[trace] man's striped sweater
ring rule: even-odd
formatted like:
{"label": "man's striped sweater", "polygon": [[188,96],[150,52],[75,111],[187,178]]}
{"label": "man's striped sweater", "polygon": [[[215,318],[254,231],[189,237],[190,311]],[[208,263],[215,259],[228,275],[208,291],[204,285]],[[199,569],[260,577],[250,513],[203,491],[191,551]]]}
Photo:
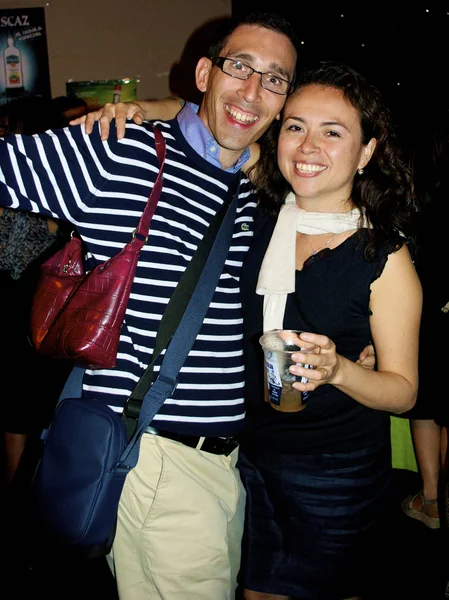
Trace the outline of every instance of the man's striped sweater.
{"label": "man's striped sweater", "polygon": [[[71,127],[29,137],[13,136],[0,140],[0,204],[22,210],[37,212],[73,223],[87,245],[89,253],[100,263],[119,252],[129,240],[138,222],[158,172],[153,133],[148,123],[140,127],[128,120],[125,138],[117,141],[113,122],[108,141],[102,142],[97,128],[91,135],[86,135],[83,127]],[[141,253],[121,335],[116,367],[109,370],[86,370],[83,383],[83,397],[99,397],[119,412],[150,361],[158,325],[169,299],[236,176],[211,165],[191,148],[181,133],[177,121],[154,122],[163,132],[167,145],[163,190],[151,224],[149,238]],[[179,375],[177,388],[152,422],[156,427],[186,434],[208,436],[233,436],[242,429],[244,417],[244,369],[240,291],[239,281],[242,263],[253,235],[253,219],[256,203],[255,190],[245,177],[241,186],[233,239],[225,266],[200,332]]]}

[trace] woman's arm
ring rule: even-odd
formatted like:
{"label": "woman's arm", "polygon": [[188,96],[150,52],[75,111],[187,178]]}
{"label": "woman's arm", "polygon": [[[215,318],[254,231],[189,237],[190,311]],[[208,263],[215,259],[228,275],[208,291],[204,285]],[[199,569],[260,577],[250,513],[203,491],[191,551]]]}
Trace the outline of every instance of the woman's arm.
{"label": "woman's arm", "polygon": [[100,121],[101,140],[105,140],[109,137],[110,121],[115,118],[116,124],[117,138],[122,139],[125,134],[126,118],[133,119],[135,123],[140,124],[145,120],[151,120],[155,119],[168,120],[173,119],[181,109],[184,101],[176,97],[168,97],[164,99],[134,102],[127,102],[114,104],[108,103],[99,109],[70,122],[70,125],[77,125],[85,123],[85,130],[87,134],[90,134],[96,121]]}
{"label": "woman's arm", "polygon": [[[126,119],[133,119],[135,123],[140,124],[145,120],[152,120],[156,119],[167,120],[174,119],[181,109],[184,103],[183,99],[176,97],[168,97],[161,100],[117,103],[117,104],[108,103],[99,109],[91,112],[70,122],[70,125],[77,125],[85,123],[85,130],[87,134],[90,134],[96,121],[100,121],[101,140],[105,140],[109,137],[110,123],[115,118],[116,124],[117,139],[122,139],[125,135]],[[245,164],[243,169],[246,173],[258,160],[260,156],[260,149],[259,144],[253,143],[250,147],[250,158]]]}
{"label": "woman's arm", "polygon": [[334,343],[327,337],[314,334],[301,334],[301,338],[318,344],[321,348],[320,354],[306,356],[299,353],[292,356],[295,362],[308,362],[317,367],[315,372],[295,366],[289,370],[296,375],[310,377],[310,383],[306,384],[295,383],[294,387],[303,391],[315,389],[319,384],[331,384],[366,406],[399,414],[412,408],[416,400],[418,385],[418,357],[419,333],[422,304],[422,288],[408,250],[405,244],[400,250],[390,255],[381,276],[371,285],[371,298],[370,307],[372,314],[370,319],[371,329],[377,357],[377,371],[370,371],[336,353]]}

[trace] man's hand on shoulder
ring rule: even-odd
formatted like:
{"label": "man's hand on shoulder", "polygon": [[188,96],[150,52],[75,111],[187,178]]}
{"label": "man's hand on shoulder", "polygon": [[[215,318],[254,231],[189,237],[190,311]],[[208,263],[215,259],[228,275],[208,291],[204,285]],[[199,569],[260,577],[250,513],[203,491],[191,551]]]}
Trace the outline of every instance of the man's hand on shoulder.
{"label": "man's hand on shoulder", "polygon": [[91,112],[70,122],[70,125],[76,125],[85,124],[85,130],[87,134],[91,133],[96,121],[100,121],[100,134],[103,141],[108,138],[110,130],[110,122],[115,118],[116,126],[117,138],[122,139],[125,135],[126,121],[127,117],[133,119],[135,123],[141,125],[146,116],[141,106],[136,102],[125,102],[116,104],[108,103],[99,109]]}

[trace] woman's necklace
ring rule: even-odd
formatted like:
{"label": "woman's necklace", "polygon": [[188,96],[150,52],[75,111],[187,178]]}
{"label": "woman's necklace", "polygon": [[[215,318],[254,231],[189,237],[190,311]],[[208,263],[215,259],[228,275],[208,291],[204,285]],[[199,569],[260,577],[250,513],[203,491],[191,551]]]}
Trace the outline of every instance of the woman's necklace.
{"label": "woman's necklace", "polygon": [[336,233],[330,237],[322,246],[315,250],[309,241],[308,237],[310,237],[306,234],[303,234],[305,237],[306,242],[309,246],[312,251],[312,256],[316,255],[319,252],[328,246],[332,241],[338,234],[339,233]]}

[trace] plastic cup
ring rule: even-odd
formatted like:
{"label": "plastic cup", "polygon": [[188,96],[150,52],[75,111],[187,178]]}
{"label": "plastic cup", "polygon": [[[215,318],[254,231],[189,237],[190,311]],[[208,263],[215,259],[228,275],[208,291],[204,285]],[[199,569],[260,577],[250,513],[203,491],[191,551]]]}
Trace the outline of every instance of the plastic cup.
{"label": "plastic cup", "polygon": [[313,353],[316,349],[316,345],[307,344],[307,348],[301,344],[306,344],[299,339],[300,330],[275,330],[265,333],[259,340],[264,352],[266,381],[266,399],[274,409],[283,412],[296,412],[305,408],[302,392],[292,387],[294,381],[308,382],[306,377],[298,377],[290,373],[289,368],[293,363],[308,368],[314,368],[310,365],[294,362],[291,357],[293,353],[300,351],[304,353]]}

